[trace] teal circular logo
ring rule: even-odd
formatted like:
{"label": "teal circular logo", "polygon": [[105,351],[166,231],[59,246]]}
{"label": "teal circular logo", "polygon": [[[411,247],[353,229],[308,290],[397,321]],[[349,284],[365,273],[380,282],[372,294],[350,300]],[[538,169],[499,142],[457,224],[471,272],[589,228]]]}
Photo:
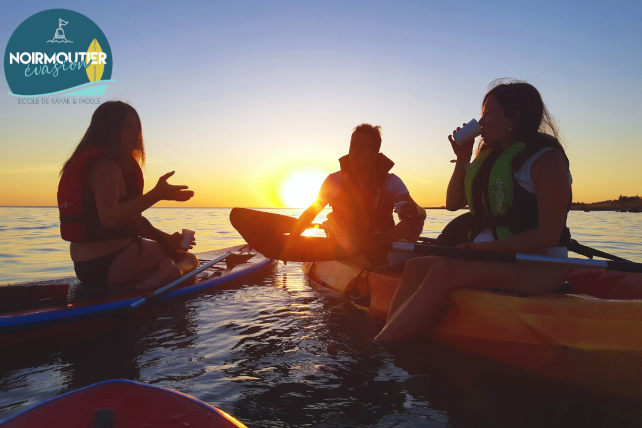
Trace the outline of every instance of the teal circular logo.
{"label": "teal circular logo", "polygon": [[101,29],[90,19],[80,13],[65,9],[51,9],[34,14],[19,25],[10,38],[4,55],[4,67],[6,79],[12,95],[22,97],[30,97],[51,95],[76,96],[102,96],[111,80],[113,61],[110,45]]}

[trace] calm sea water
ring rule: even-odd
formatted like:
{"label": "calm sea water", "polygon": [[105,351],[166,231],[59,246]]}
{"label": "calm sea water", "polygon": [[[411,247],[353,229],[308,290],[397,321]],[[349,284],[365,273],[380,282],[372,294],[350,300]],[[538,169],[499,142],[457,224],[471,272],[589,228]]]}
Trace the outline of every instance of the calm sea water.
{"label": "calm sea water", "polygon": [[[310,282],[301,272],[299,263],[288,263],[266,277],[169,307],[155,317],[94,341],[31,352],[11,350],[0,355],[0,420],[41,400],[106,379],[125,378],[168,387],[190,394],[230,413],[249,426],[381,427],[574,426],[642,426],[641,403],[602,396],[560,385],[430,344],[384,348],[371,344],[383,324],[351,306],[338,295]],[[0,283],[15,282],[58,277],[74,273],[66,243],[60,241],[56,208],[7,208],[0,208]],[[642,261],[642,214],[628,213],[571,212],[568,219],[573,235],[580,242],[637,261]],[[157,209],[149,209],[146,216],[158,227],[169,232],[187,228],[197,230],[197,251],[233,246],[244,242],[228,222],[229,209]],[[429,210],[423,236],[434,237],[456,214],[441,210]],[[340,343],[338,356],[325,352],[331,339]],[[268,210],[298,217],[302,210]]]}

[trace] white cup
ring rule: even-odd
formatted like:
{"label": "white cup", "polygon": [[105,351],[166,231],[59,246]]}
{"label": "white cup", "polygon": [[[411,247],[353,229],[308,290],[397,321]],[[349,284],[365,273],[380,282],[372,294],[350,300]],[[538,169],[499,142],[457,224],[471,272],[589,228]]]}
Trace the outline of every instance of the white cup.
{"label": "white cup", "polygon": [[182,229],[182,239],[180,243],[180,249],[186,251],[188,251],[191,244],[195,235],[195,231],[190,230],[186,229]]}
{"label": "white cup", "polygon": [[459,146],[465,141],[469,140],[481,135],[482,129],[478,122],[474,119],[473,119],[453,135],[455,141]]}
{"label": "white cup", "polygon": [[395,209],[394,207],[394,212],[398,213],[402,206],[408,202],[406,201],[400,201],[402,202],[398,202],[394,203]]}

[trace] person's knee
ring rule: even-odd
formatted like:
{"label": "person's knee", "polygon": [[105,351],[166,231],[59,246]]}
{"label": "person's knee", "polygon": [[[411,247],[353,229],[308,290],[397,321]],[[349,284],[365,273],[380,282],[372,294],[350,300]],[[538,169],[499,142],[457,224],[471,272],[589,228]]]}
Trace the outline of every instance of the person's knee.
{"label": "person's knee", "polygon": [[180,269],[182,274],[186,273],[193,270],[197,267],[198,263],[198,257],[192,253],[184,253],[176,263]]}
{"label": "person's knee", "polygon": [[199,259],[198,258],[195,254],[188,252],[184,255],[184,256],[190,265],[197,265]]}
{"label": "person's knee", "polygon": [[132,245],[135,249],[136,255],[139,259],[139,264],[141,259],[153,265],[158,265],[160,261],[167,257],[167,256],[161,245],[158,242],[145,239],[141,239],[137,244]]}

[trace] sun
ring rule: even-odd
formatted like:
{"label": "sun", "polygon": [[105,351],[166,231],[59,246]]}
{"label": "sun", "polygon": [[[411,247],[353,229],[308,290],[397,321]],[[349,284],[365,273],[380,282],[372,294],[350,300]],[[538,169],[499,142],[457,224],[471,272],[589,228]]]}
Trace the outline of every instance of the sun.
{"label": "sun", "polygon": [[327,175],[322,172],[314,170],[307,170],[294,172],[285,179],[283,184],[280,188],[279,195],[281,200],[286,207],[291,208],[306,208],[314,202],[322,184]]}

